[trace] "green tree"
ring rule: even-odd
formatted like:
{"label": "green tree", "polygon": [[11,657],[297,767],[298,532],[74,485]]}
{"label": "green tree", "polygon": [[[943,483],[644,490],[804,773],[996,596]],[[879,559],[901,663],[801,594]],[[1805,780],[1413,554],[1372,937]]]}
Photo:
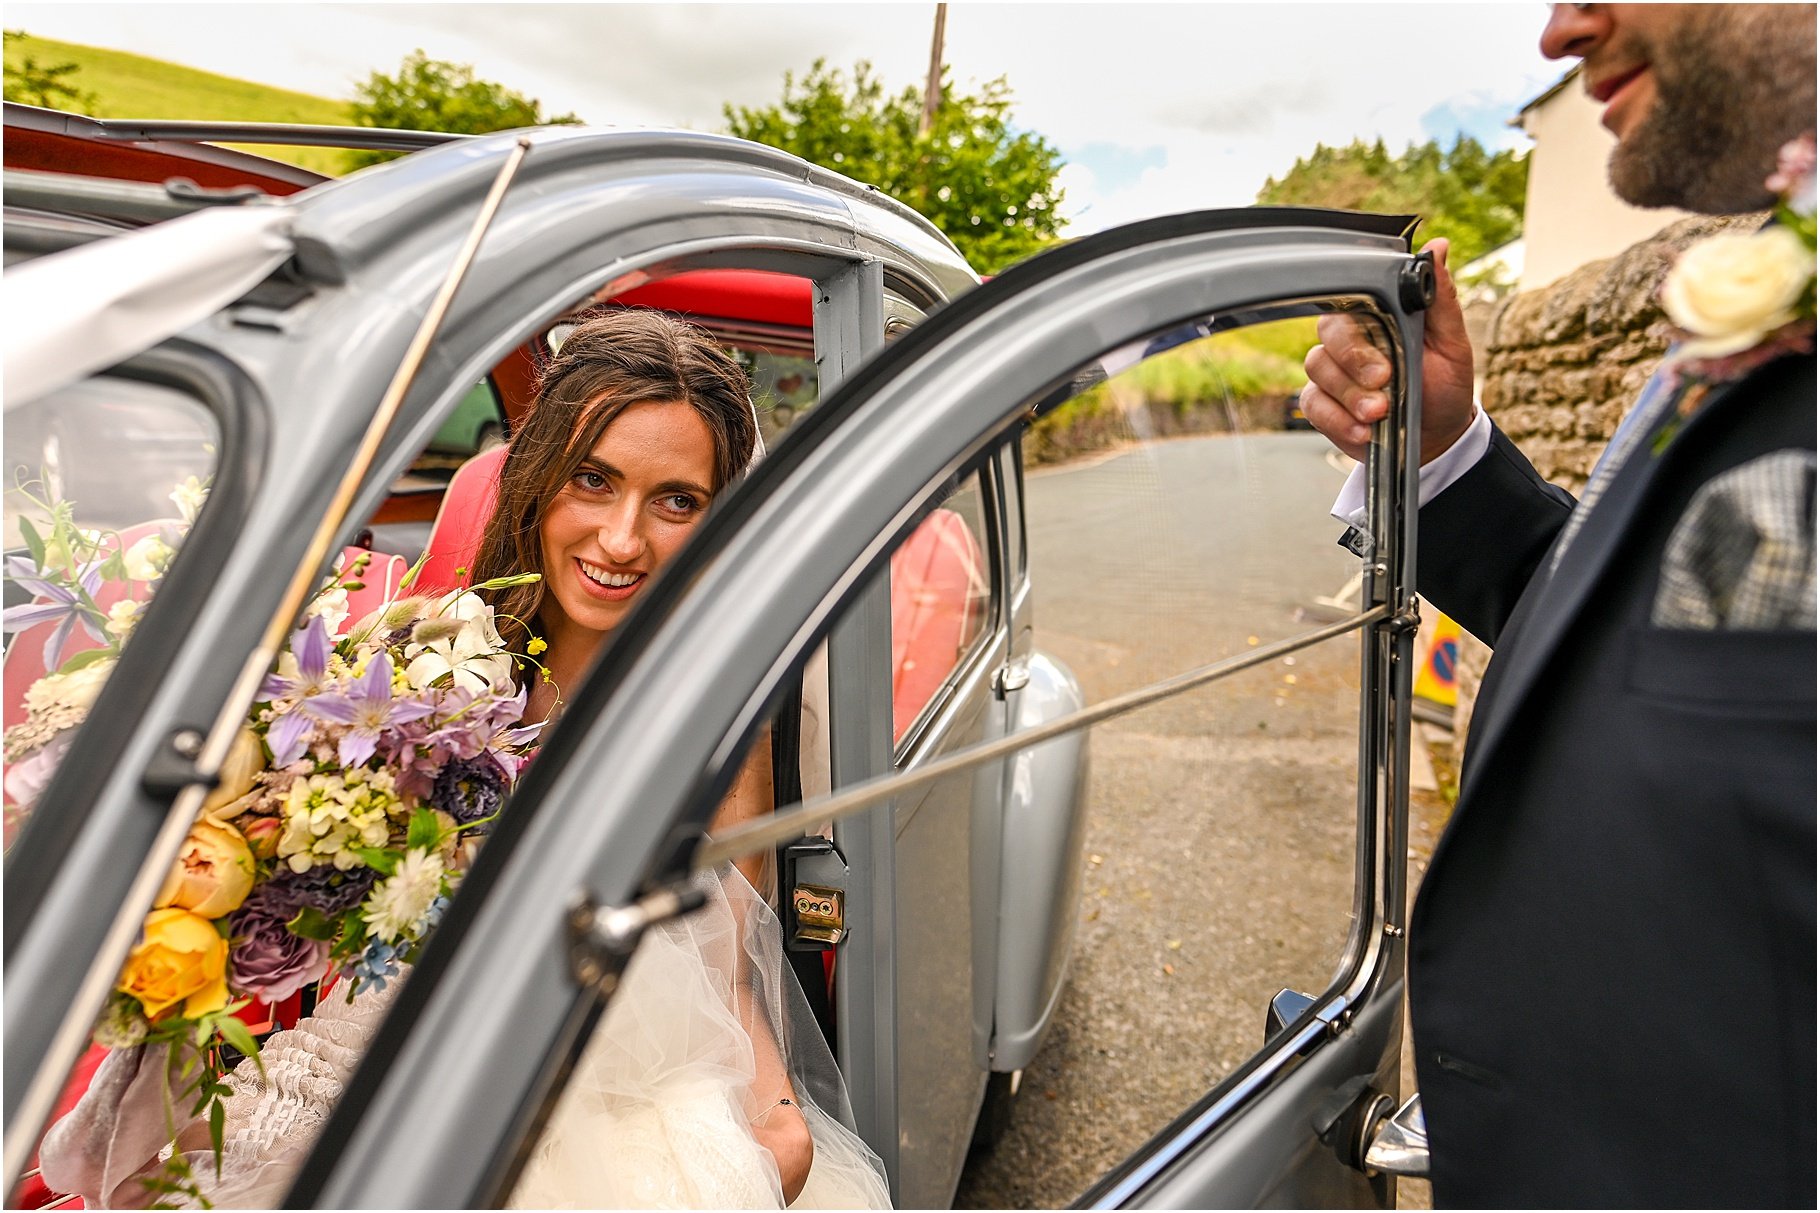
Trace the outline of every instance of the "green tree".
{"label": "green tree", "polygon": [[[14,102],[81,113],[91,113],[97,100],[94,94],[76,87],[71,80],[80,69],[77,63],[40,64],[27,52],[17,61],[4,64],[4,99]],[[5,30],[4,41],[9,44],[24,40],[28,36],[23,30]]]}
{"label": "green tree", "polygon": [[722,107],[731,134],[782,149],[882,190],[932,220],[981,273],[994,273],[1057,240],[1063,192],[1055,180],[1063,162],[1059,151],[1038,133],[1015,130],[1011,123],[1012,90],[1002,76],[969,93],[961,93],[945,77],[929,132],[920,134],[922,91],[914,85],[890,94],[865,61],[857,64],[851,77],[818,59],[801,79],[786,72],[781,102],[759,108]]}
{"label": "green tree", "polygon": [[[545,117],[540,102],[494,82],[477,78],[473,66],[431,59],[419,48],[405,58],[396,76],[374,71],[356,89],[351,111],[358,124],[372,127],[477,134],[541,125],[581,123],[581,119],[572,113]],[[359,152],[349,157],[357,167],[389,159],[399,153]]]}
{"label": "green tree", "polygon": [[1408,147],[1401,156],[1390,157],[1381,140],[1370,145],[1358,140],[1340,149],[1317,144],[1312,154],[1299,160],[1280,181],[1271,177],[1257,195],[1260,204],[1316,206],[1422,215],[1422,237],[1447,237],[1451,240],[1450,263],[1461,266],[1521,235],[1528,168],[1527,157],[1509,149],[1490,155],[1477,140],[1463,134],[1445,151],[1436,140]]}

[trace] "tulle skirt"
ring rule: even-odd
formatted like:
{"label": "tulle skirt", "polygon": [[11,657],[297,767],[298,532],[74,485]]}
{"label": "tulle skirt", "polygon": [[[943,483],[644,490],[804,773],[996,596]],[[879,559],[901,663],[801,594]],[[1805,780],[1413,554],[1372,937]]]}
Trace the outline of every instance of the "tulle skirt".
{"label": "tulle skirt", "polygon": [[702,910],[647,933],[561,1098],[509,1202],[516,1208],[782,1208],[783,1194],[773,1157],[755,1139],[750,1124],[776,1109],[777,1064],[759,1065],[760,1055],[787,1057],[794,1103],[800,1106],[814,1138],[813,1166],[792,1208],[888,1208],[889,1199],[879,1158],[848,1128],[851,1118],[840,1077],[794,977],[783,963],[779,925],[768,907],[734,869],[701,880],[709,902]]}

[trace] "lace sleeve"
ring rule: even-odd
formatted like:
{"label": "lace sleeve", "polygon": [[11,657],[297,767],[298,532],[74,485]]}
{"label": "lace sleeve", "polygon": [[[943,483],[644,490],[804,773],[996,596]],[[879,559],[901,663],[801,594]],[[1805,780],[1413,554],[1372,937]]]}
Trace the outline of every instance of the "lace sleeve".
{"label": "lace sleeve", "polygon": [[[244,1059],[224,1080],[234,1093],[227,1099],[220,1175],[201,1119],[177,1125],[176,1137],[204,1198],[220,1207],[271,1207],[280,1202],[398,990],[396,981],[383,991],[365,990],[351,1001],[339,990],[325,998],[315,1014],[267,1038],[257,1063]],[[140,1207],[158,1196],[140,1181],[160,1171],[170,1154],[171,1123],[166,1114],[165,1053],[140,1047],[109,1054],[77,1106],[47,1133],[40,1156],[45,1182],[55,1191],[80,1195],[91,1208]]]}

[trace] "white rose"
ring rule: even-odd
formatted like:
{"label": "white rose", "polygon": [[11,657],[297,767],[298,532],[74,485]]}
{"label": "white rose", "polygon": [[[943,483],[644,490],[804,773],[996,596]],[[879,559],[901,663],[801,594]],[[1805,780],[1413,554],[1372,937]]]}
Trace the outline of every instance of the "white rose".
{"label": "white rose", "polygon": [[111,660],[104,660],[87,665],[67,674],[50,674],[38,680],[26,691],[25,698],[28,711],[35,715],[59,709],[74,710],[85,713],[93,704],[116,663]]}
{"label": "white rose", "polygon": [[132,580],[140,582],[151,582],[160,579],[174,557],[174,549],[159,535],[150,535],[139,540],[126,550],[123,556],[123,561],[128,577]]}
{"label": "white rose", "polygon": [[1673,322],[1693,337],[1680,346],[1683,357],[1719,358],[1751,348],[1767,334],[1794,319],[1793,308],[1814,277],[1814,256],[1794,232],[1779,225],[1761,231],[1721,233],[1690,247],[1679,258],[1662,285],[1661,302]]}

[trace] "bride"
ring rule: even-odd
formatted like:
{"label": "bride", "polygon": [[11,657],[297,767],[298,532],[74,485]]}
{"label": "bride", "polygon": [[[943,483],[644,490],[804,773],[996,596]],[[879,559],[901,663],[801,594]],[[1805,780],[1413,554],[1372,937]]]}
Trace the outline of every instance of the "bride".
{"label": "bride", "polygon": [[[772,877],[762,856],[702,878],[706,908],[646,934],[510,1198],[514,1207],[887,1207],[888,1195],[880,1161],[853,1132],[839,1073],[783,955],[779,924],[767,902]],[[688,539],[718,491],[746,470],[760,446],[746,375],[706,332],[658,313],[625,309],[576,326],[542,374],[537,399],[502,464],[496,505],[473,565],[472,582],[530,570],[543,579],[492,594],[503,634],[515,650],[542,638],[547,675],[532,685],[526,719],[550,719],[561,711],[560,687],[576,685],[648,581]],[[398,987],[334,994],[296,1028],[271,1036],[260,1052],[264,1070],[244,1062],[226,1079],[232,1088],[219,1179],[204,1126],[192,1123],[177,1138],[204,1196],[215,1205],[258,1206],[280,1201]],[[161,1065],[134,1066],[123,1053],[109,1058],[77,1108],[46,1135],[41,1167],[55,1190],[81,1193],[92,1207],[144,1202],[153,1193],[137,1180],[163,1165],[152,1155],[169,1132],[159,1116],[127,1116]],[[770,745],[761,737],[713,819],[715,831],[772,810]]]}

